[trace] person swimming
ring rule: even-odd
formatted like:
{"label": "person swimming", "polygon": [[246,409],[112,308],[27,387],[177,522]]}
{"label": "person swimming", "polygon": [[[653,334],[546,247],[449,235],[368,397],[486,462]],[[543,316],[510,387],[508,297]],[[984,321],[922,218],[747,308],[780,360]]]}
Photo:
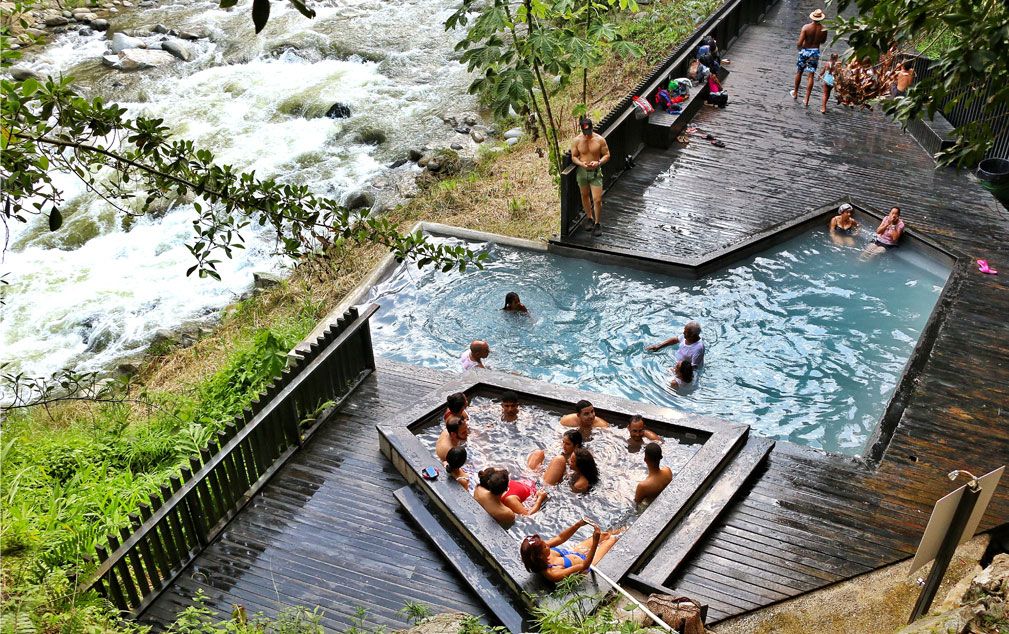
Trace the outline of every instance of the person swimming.
{"label": "person swimming", "polygon": [[[547,496],[546,491],[538,491],[531,480],[510,480],[508,470],[490,467],[479,472],[479,483],[474,492],[474,498],[501,526],[509,526],[514,522],[516,515],[533,515],[540,509]],[[536,497],[532,507],[528,509],[522,503],[530,497]]]}
{"label": "person swimming", "polygon": [[505,299],[505,304],[502,310],[513,312],[528,312],[528,310],[521,301],[518,294],[515,292],[507,292]]}
{"label": "person swimming", "polygon": [[[559,483],[564,477],[569,459],[572,453],[583,445],[583,436],[579,430],[573,429],[565,432],[562,437],[562,452],[551,460],[543,475],[544,484],[553,485]],[[532,452],[527,459],[527,467],[533,470],[538,469],[545,459],[545,452],[541,448]]]}
{"label": "person swimming", "polygon": [[683,359],[677,363],[674,369],[675,376],[670,382],[670,386],[675,389],[680,390],[692,386],[696,376],[692,363],[689,359]]}
{"label": "person swimming", "polygon": [[471,471],[466,464],[468,458],[467,449],[463,446],[459,445],[452,448],[446,453],[445,463],[446,469],[451,477],[470,493],[476,487],[476,479]]}
{"label": "person swimming", "polygon": [[574,492],[578,493],[582,493],[586,492],[599,481],[599,476],[598,469],[593,455],[588,449],[582,448],[578,448],[573,451],[568,461],[568,464],[573,473],[571,480],[571,487]]}
{"label": "person swimming", "polygon": [[501,415],[500,420],[504,422],[513,422],[517,420],[519,411],[519,399],[517,394],[512,391],[508,391],[501,395],[500,405],[501,403]]}

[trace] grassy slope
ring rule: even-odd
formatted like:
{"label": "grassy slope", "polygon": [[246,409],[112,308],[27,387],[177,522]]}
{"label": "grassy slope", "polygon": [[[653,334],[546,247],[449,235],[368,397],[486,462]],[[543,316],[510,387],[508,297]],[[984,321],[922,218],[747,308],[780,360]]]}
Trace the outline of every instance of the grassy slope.
{"label": "grassy slope", "polygon": [[[277,357],[303,337],[379,262],[385,251],[374,246],[343,253],[337,271],[319,262],[298,267],[285,285],[227,310],[219,329],[193,346],[152,359],[142,373],[148,396],[158,407],[77,404],[14,414],[3,425],[2,527],[0,535],[5,590],[3,612],[32,613],[29,627],[71,633],[109,622],[101,602],[75,600],[62,569],[79,561],[107,531],[127,524],[127,516],[224,422],[248,401],[276,367]],[[433,184],[410,203],[390,213],[404,228],[421,219],[531,239],[545,239],[556,231],[559,213],[556,190],[548,169],[544,143],[528,139],[514,147],[484,157],[472,172]],[[646,47],[645,59],[610,59],[604,67],[590,70],[589,112],[598,120],[660,59],[720,3],[716,0],[673,1],[641,8],[649,12],[623,18],[626,36]],[[570,113],[581,95],[574,88],[556,97],[554,113]],[[567,117],[572,137],[576,133],[573,117]],[[3,634],[11,628],[10,618],[4,621]]]}

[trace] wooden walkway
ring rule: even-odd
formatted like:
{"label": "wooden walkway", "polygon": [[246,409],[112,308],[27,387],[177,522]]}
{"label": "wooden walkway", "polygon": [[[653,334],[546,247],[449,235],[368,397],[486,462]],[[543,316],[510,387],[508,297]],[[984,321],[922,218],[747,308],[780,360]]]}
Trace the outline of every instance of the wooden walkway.
{"label": "wooden walkway", "polygon": [[[1004,274],[984,277],[971,268],[953,294],[932,352],[879,466],[779,442],[743,492],[667,585],[709,603],[716,622],[911,557],[935,500],[954,488],[944,475],[956,467],[982,474],[1009,461],[1009,222],[990,196],[964,174],[934,170],[930,158],[896,126],[877,113],[842,111],[832,103],[826,117],[818,112],[819,85],[808,110],[793,102],[787,92],[795,67],[794,40],[813,4],[781,0],[762,24],[749,27],[731,49],[730,106],[725,111],[703,110],[694,124],[727,143],[723,150],[694,137],[688,146],[666,151],[645,150],[632,170],[605,196],[605,233],[596,246],[694,257],[727,246],[844,195],[884,210],[897,203],[910,227],[964,255],[989,259]],[[202,588],[212,607],[229,614],[233,602],[270,613],[289,605],[320,605],[327,612],[323,622],[330,631],[346,628],[355,605],[369,608],[376,624],[402,625],[395,613],[408,597],[442,610],[485,611],[398,509],[391,493],[404,482],[379,454],[374,423],[421,397],[450,375],[382,361],[377,372],[351,398],[347,407],[302,450],[145,616],[149,622],[164,624]],[[1009,523],[1009,482],[1003,482],[980,529]]]}
{"label": "wooden walkway", "polygon": [[288,463],[177,582],[160,597],[143,616],[142,621],[160,627],[170,623],[178,612],[191,605],[197,590],[204,590],[208,606],[223,615],[231,615],[233,604],[243,604],[250,616],[259,610],[270,617],[291,606],[320,607],[325,612],[322,623],[329,632],[349,629],[356,607],[368,608],[368,623],[397,630],[407,625],[396,613],[408,599],[430,605],[435,611],[459,610],[477,615],[487,611],[400,508],[392,493],[406,483],[379,451],[375,424],[413,403],[450,377],[413,366],[378,359],[378,371],[366,380],[336,417],[330,421]]}
{"label": "wooden walkway", "polygon": [[[780,0],[761,24],[748,27],[728,52],[731,73],[725,85],[731,96],[727,110],[704,109],[692,121],[701,134],[666,151],[646,149],[604,197],[604,236],[592,239],[580,230],[566,241],[617,251],[635,251],[649,258],[698,257],[734,244],[845,195],[883,210],[897,204],[908,226],[969,258],[986,258],[1009,270],[1009,214],[964,173],[934,169],[932,160],[913,140],[878,112],[844,110],[832,102],[821,116],[819,82],[807,109],[787,95],[795,72],[795,40],[814,4],[797,0]],[[1009,275],[986,276],[963,264],[969,272],[954,297],[931,354],[882,462],[874,469],[855,461],[779,442],[759,474],[682,569],[666,583],[678,592],[711,603],[711,618],[719,621],[912,556],[935,500],[956,487],[944,475],[956,467],[982,474],[1009,461],[1009,327],[1004,317],[1009,308]],[[1009,482],[1003,481],[980,529],[1009,523]],[[728,147],[719,149],[700,137],[710,132]]]}

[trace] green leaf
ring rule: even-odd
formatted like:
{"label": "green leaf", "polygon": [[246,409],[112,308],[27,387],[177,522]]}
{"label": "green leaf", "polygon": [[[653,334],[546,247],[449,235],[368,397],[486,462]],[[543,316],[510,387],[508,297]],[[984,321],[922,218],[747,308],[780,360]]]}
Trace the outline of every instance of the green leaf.
{"label": "green leaf", "polygon": [[270,11],[270,0],[253,0],[252,16],[255,28],[255,31],[258,35],[268,22]]}
{"label": "green leaf", "polygon": [[53,207],[50,213],[49,218],[49,227],[50,231],[56,231],[62,226],[63,222],[63,218],[58,208]]}
{"label": "green leaf", "polygon": [[36,79],[32,77],[28,77],[23,81],[22,86],[22,93],[25,98],[29,97],[37,91],[38,87],[38,83]]}

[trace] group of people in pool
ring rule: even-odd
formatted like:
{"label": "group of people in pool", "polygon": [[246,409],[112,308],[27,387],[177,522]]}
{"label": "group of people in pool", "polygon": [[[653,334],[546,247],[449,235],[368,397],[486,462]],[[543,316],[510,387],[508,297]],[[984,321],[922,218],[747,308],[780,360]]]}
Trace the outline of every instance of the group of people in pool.
{"label": "group of people in pool", "polygon": [[[443,429],[436,443],[436,453],[443,462],[449,475],[461,486],[502,526],[510,526],[518,515],[533,515],[543,507],[548,494],[529,478],[511,478],[507,469],[490,467],[475,471],[468,463],[466,443],[470,435],[467,396],[462,393],[454,393],[447,398]],[[586,493],[599,481],[599,473],[593,453],[584,445],[590,440],[594,429],[610,427],[609,423],[596,415],[592,403],[583,400],[575,404],[574,411],[560,418],[560,425],[571,428],[562,433],[559,452],[547,462],[544,449],[536,449],[527,457],[526,466],[539,476],[543,485],[557,485],[567,479],[573,492]],[[603,531],[591,520],[583,518],[552,539],[544,540],[537,535],[526,537],[521,544],[521,558],[529,571],[542,574],[553,581],[586,569],[601,558],[615,543],[622,530]],[[627,444],[630,451],[643,453],[648,475],[635,486],[635,504],[649,504],[672,482],[671,468],[662,465],[661,437],[646,427],[641,415],[634,415],[627,426]],[[502,422],[509,423],[518,420],[520,405],[515,392],[507,392],[500,398]],[[570,550],[560,548],[581,526],[593,526],[593,535]]]}
{"label": "group of people in pool", "polygon": [[[861,259],[868,259],[876,256],[888,250],[896,248],[905,228],[905,224],[900,218],[900,207],[894,206],[882,220],[877,228],[872,242],[866,247]],[[852,216],[853,208],[851,204],[845,203],[838,208],[838,214],[830,220],[829,229],[832,239],[837,245],[851,246],[855,245],[854,236],[859,232],[859,224]]]}

